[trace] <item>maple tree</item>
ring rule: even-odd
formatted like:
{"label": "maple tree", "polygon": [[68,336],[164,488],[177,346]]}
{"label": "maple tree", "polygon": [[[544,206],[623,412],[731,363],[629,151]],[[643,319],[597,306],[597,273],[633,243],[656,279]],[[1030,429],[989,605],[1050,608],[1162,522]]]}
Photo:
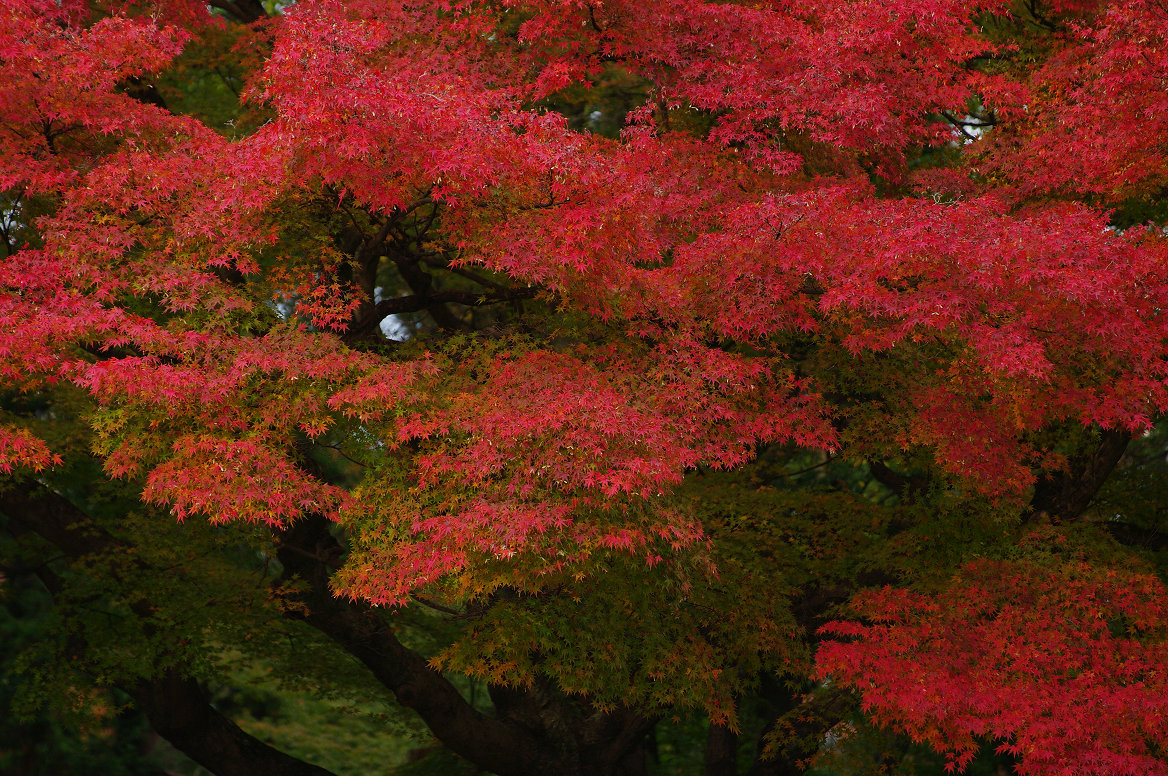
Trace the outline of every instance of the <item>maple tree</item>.
{"label": "maple tree", "polygon": [[[912,745],[932,747],[951,771],[993,754],[1022,774],[1168,774],[1168,627],[1158,492],[1165,444],[1155,426],[1168,404],[1168,243],[1163,239],[1168,10],[1152,0],[822,2],[357,0],[177,2],[0,0],[0,183],[5,257],[0,269],[0,510],[7,522],[6,576],[37,575],[59,611],[57,651],[29,652],[36,701],[100,717],[117,687],[175,747],[217,774],[328,773],[253,736],[209,700],[206,683],[226,677],[233,652],[283,664],[292,682],[343,658],[356,686],[372,677],[454,754],[493,774],[640,774],[654,769],[653,740],[684,717],[704,719],[706,774],[848,772],[905,766]],[[901,736],[872,763],[847,760],[877,735]],[[486,686],[490,703],[468,699],[467,686]]]}

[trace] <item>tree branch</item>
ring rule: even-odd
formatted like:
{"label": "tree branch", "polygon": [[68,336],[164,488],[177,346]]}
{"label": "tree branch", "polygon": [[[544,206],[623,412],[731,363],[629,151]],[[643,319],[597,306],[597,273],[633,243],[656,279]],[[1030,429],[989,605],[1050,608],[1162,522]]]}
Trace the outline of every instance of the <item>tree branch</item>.
{"label": "tree branch", "polygon": [[1059,520],[1068,521],[1075,519],[1085,511],[1124,453],[1131,438],[1130,433],[1122,430],[1103,430],[1100,443],[1093,453],[1076,458],[1068,463],[1068,471],[1055,472],[1044,477],[1037,483],[1031,504],[1035,514],[1046,513]]}
{"label": "tree branch", "polygon": [[[430,315],[438,326],[447,331],[454,331],[465,328],[465,323],[451,312],[445,305],[445,300],[438,298],[438,294],[447,292],[431,292],[433,277],[419,266],[419,261],[415,257],[401,256],[394,259],[399,272],[416,297],[425,303],[423,307]],[[397,311],[392,309],[391,312],[380,314],[381,319]],[[393,302],[398,300],[384,300],[376,306],[382,309],[383,302]]]}
{"label": "tree branch", "polygon": [[817,690],[792,709],[778,718],[766,736],[769,743],[767,749],[750,770],[748,776],[795,776],[803,774],[807,770],[806,764],[820,748],[827,733],[855,708],[855,698],[850,693],[835,687]]}
{"label": "tree branch", "polygon": [[267,14],[261,0],[210,0],[208,4],[213,7],[228,13],[237,21],[244,24],[249,24],[263,18],[266,18]]}
{"label": "tree branch", "polygon": [[920,476],[907,476],[895,471],[880,461],[868,461],[869,469],[873,477],[880,483],[891,490],[902,499],[914,493],[921,492],[928,484],[928,478]]}
{"label": "tree branch", "polygon": [[[182,675],[171,667],[158,675],[130,685],[119,684],[138,704],[157,733],[201,765],[219,776],[332,776],[331,772],[297,759],[275,749],[250,735],[212,707],[195,680]],[[112,553],[139,570],[147,568],[132,548],[100,527],[87,515],[62,496],[42,488],[35,491],[18,492],[11,490],[0,492],[0,510],[21,527],[36,533],[74,560],[98,554]],[[153,631],[149,619],[149,607],[131,606],[148,632]],[[60,593],[60,580],[50,572],[42,577],[53,594]]]}
{"label": "tree branch", "polygon": [[738,735],[732,731],[726,726],[712,723],[708,724],[705,751],[705,776],[737,776],[737,771],[736,761],[737,757]]}
{"label": "tree branch", "polygon": [[294,758],[269,746],[248,734],[211,706],[198,684],[193,679],[182,677],[176,670],[169,670],[161,676],[125,689],[146,715],[155,731],[178,749],[218,776],[332,776],[330,771]]}
{"label": "tree branch", "polygon": [[1168,548],[1168,535],[1156,529],[1136,526],[1121,522],[1108,521],[1101,524],[1119,544],[1130,547],[1153,551],[1161,551]]}
{"label": "tree branch", "polygon": [[435,320],[441,319],[447,321],[443,328],[459,328],[462,323],[443,307],[449,303],[470,306],[501,303],[533,298],[541,291],[536,286],[492,291],[486,293],[452,290],[418,293],[382,300],[372,307],[371,311],[365,318],[351,326],[344,338],[349,341],[360,339],[380,325],[383,320],[391,315],[425,310],[434,315],[435,309],[440,311]]}
{"label": "tree branch", "polygon": [[289,616],[299,617],[328,637],[368,668],[377,680],[394,693],[399,702],[417,712],[437,738],[457,754],[500,776],[556,773],[556,759],[539,740],[521,728],[487,716],[470,706],[455,687],[429,664],[424,657],[403,645],[396,637],[391,626],[375,611],[363,604],[343,602],[332,595],[327,582],[343,551],[328,529],[328,520],[318,515],[294,523],[279,535],[281,545],[278,554],[287,578],[298,576],[311,586],[304,597],[308,612],[289,611]]}

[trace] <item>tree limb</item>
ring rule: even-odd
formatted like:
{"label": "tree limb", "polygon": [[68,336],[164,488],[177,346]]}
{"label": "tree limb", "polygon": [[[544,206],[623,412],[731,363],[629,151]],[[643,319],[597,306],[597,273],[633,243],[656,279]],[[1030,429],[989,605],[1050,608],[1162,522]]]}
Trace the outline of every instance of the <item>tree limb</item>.
{"label": "tree limb", "polygon": [[[450,313],[444,306],[449,303],[471,306],[501,303],[533,298],[539,293],[540,289],[536,287],[517,288],[492,291],[486,293],[454,290],[430,292],[427,284],[421,286],[425,292],[384,299],[374,305],[369,313],[346,332],[345,339],[349,341],[359,339],[375,329],[383,320],[391,315],[425,310],[436,316],[434,320],[445,328],[461,328],[461,321]],[[439,318],[446,323],[439,322]]]}
{"label": "tree limb", "polygon": [[737,757],[738,737],[728,726],[710,723],[707,728],[704,776],[737,776],[737,771],[736,761]]}
{"label": "tree limb", "polygon": [[181,676],[176,670],[168,670],[160,676],[125,689],[146,715],[155,731],[177,748],[218,776],[331,776],[331,772],[288,755],[273,748],[243,731],[232,721],[214,709],[195,680]]}
{"label": "tree limb", "polygon": [[1127,431],[1110,429],[1102,432],[1100,444],[1091,454],[1079,457],[1067,463],[1069,471],[1062,471],[1049,474],[1038,481],[1030,504],[1035,513],[1046,513],[1059,520],[1068,521],[1075,519],[1085,511],[1124,453],[1131,438]]}
{"label": "tree limb", "polygon": [[818,690],[805,697],[798,705],[777,719],[766,736],[769,742],[767,749],[750,770],[748,776],[801,776],[807,769],[807,763],[819,750],[827,733],[855,709],[855,698],[849,692],[833,687]]}
{"label": "tree limb", "polygon": [[237,21],[244,24],[249,24],[268,16],[261,0],[210,0],[208,4],[217,9],[227,12]]}
{"label": "tree limb", "polygon": [[[211,705],[196,681],[169,667],[159,675],[131,684],[120,683],[121,688],[136,701],[157,733],[194,760],[219,776],[332,776],[331,772],[288,755],[249,735]],[[129,546],[106,531],[61,495],[42,488],[34,491],[18,492],[10,489],[0,492],[0,510],[21,528],[34,532],[59,549],[71,560],[113,552],[138,569],[147,568]],[[61,588],[60,580],[50,572],[42,577],[51,593],[58,594]],[[150,632],[149,607],[132,606],[134,613],[143,618],[145,629]]]}
{"label": "tree limb", "polygon": [[520,727],[489,717],[470,706],[457,689],[419,654],[404,646],[396,637],[391,626],[378,613],[364,604],[343,602],[332,595],[327,581],[341,554],[341,547],[329,532],[326,518],[314,515],[294,524],[280,534],[279,556],[287,577],[298,576],[311,586],[304,597],[308,612],[289,611],[289,616],[299,617],[335,642],[369,669],[377,680],[394,693],[399,702],[418,713],[436,737],[457,754],[500,776],[557,773],[556,759],[539,740]]}
{"label": "tree limb", "polygon": [[877,481],[894,492],[898,496],[903,499],[924,489],[928,484],[928,478],[920,476],[907,476],[895,471],[880,461],[868,461],[870,472]]}

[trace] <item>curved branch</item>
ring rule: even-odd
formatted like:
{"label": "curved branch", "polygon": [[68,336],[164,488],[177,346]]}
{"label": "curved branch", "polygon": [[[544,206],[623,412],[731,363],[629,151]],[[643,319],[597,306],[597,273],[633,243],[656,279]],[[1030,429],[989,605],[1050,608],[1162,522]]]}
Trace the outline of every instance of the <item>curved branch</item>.
{"label": "curved branch", "polygon": [[1037,482],[1031,504],[1035,514],[1046,513],[1057,519],[1067,521],[1075,519],[1085,511],[1124,453],[1131,438],[1130,433],[1122,430],[1103,430],[1099,446],[1091,454],[1071,461],[1067,467],[1071,470],[1052,473]]}
{"label": "curved branch", "polygon": [[447,290],[424,294],[416,294],[383,300],[375,305],[375,316],[380,320],[392,314],[423,310],[436,303],[452,303],[467,306],[475,306],[534,298],[540,290],[534,287],[501,290],[484,293],[465,291]]}
{"label": "curved branch", "polygon": [[768,745],[760,758],[756,760],[747,776],[791,776],[804,773],[806,764],[821,747],[827,733],[855,709],[857,701],[852,694],[836,687],[818,689],[806,696],[793,708],[776,719],[766,734]]}
{"label": "curved branch", "polygon": [[[194,760],[219,776],[332,776],[331,772],[288,755],[251,736],[210,704],[196,681],[171,668],[158,675],[121,688],[136,701],[157,733]],[[99,526],[85,513],[59,494],[43,489],[33,492],[0,491],[0,510],[21,529],[36,533],[73,560],[109,552],[137,569],[147,568],[132,548]],[[51,573],[41,575],[51,593],[59,594],[60,584]],[[143,621],[145,630],[152,631],[149,620],[150,608],[131,607]]]}
{"label": "curved branch", "polygon": [[390,315],[427,310],[433,315],[437,312],[435,319],[442,327],[450,329],[459,328],[461,322],[445,309],[445,304],[457,304],[471,307],[489,304],[505,303],[534,298],[542,290],[536,287],[493,290],[487,293],[453,290],[447,290],[431,292],[427,290],[409,295],[384,299],[373,306],[371,311],[364,319],[353,325],[345,335],[347,341],[359,339],[375,329]]}
{"label": "curved branch", "polygon": [[895,471],[881,461],[871,460],[868,462],[870,473],[878,482],[894,492],[900,498],[906,498],[925,489],[928,485],[928,478],[920,475],[905,475]]}
{"label": "curved branch", "polygon": [[261,0],[209,0],[209,5],[215,8],[228,13],[237,21],[244,24],[249,24],[268,16]]}
{"label": "curved branch", "polygon": [[278,557],[284,568],[285,579],[296,575],[310,585],[304,596],[307,612],[289,611],[289,616],[301,618],[365,665],[378,681],[393,692],[401,704],[417,712],[437,738],[455,753],[500,776],[557,773],[555,756],[539,740],[521,728],[483,714],[471,706],[445,677],[431,667],[423,656],[400,643],[388,622],[367,605],[339,600],[329,591],[328,579],[340,559],[343,550],[329,531],[329,522],[320,515],[298,521],[280,534]]}
{"label": "curved branch", "polygon": [[248,734],[211,706],[197,682],[170,670],[161,676],[125,689],[146,715],[155,731],[177,748],[218,776],[332,776],[330,771],[295,758],[277,750]]}

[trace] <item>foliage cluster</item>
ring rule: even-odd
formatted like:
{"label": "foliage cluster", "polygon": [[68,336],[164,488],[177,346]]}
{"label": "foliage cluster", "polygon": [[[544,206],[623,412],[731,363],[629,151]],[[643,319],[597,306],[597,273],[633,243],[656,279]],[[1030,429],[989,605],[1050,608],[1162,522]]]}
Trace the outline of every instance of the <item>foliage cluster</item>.
{"label": "foliage cluster", "polygon": [[298,1],[0,0],[0,497],[5,701],[19,715],[1,726],[0,755],[0,769],[43,774],[61,768],[132,774],[201,769],[224,776],[474,772],[613,776],[1017,772],[1034,776],[1168,774],[1168,591],[1164,588],[1168,375],[1168,150],[1168,13],[1158,0],[757,0],[302,0]]}

